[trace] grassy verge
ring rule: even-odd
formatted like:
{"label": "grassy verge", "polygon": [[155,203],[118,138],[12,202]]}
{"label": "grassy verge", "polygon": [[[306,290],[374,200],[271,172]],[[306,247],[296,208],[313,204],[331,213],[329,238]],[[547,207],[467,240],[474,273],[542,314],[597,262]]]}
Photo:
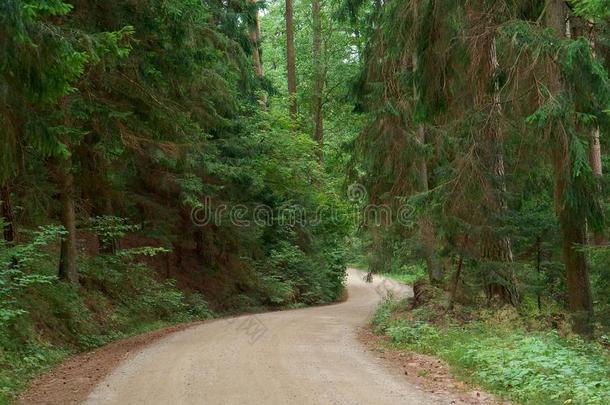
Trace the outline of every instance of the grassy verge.
{"label": "grassy verge", "polygon": [[[208,318],[213,316],[202,296],[198,294],[187,294],[179,290],[170,282],[159,281],[151,270],[142,265],[126,262],[113,257],[97,257],[84,260],[81,264],[81,287],[76,287],[69,284],[55,281],[33,284],[14,297],[20,309],[16,317],[2,319],[0,333],[0,404],[11,403],[32,378],[60,362],[70,355],[98,347],[118,339],[162,328],[173,324]],[[54,267],[40,262],[37,267],[41,275],[54,273]]]}
{"label": "grassy verge", "polygon": [[380,305],[373,320],[373,327],[376,333],[386,335],[391,345],[395,348],[435,355],[447,361],[458,378],[481,386],[485,389],[519,403],[532,404],[607,404],[610,397],[610,363],[607,351],[597,344],[585,342],[578,339],[559,336],[557,332],[528,332],[522,325],[518,315],[511,309],[501,310],[495,314],[482,312],[472,317],[470,321],[459,324],[440,314],[429,306],[407,312],[407,303],[388,300]]}

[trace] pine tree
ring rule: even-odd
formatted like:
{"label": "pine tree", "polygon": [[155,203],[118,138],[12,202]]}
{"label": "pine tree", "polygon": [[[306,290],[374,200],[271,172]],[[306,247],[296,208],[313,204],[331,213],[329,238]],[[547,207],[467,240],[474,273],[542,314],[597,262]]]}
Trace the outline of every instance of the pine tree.
{"label": "pine tree", "polygon": [[318,143],[320,160],[323,160],[324,148],[324,94],[326,70],[324,66],[324,62],[322,48],[322,27],[321,4],[321,0],[312,0],[312,27],[313,33],[312,60],[314,73],[313,82],[312,111],[313,109],[313,139]]}
{"label": "pine tree", "polygon": [[285,5],[286,44],[287,81],[288,83],[288,92],[290,107],[290,111],[293,121],[296,121],[298,112],[297,101],[297,89],[296,66],[296,62],[294,42],[294,24],[293,17],[294,13],[293,6],[293,0],[286,0]]}

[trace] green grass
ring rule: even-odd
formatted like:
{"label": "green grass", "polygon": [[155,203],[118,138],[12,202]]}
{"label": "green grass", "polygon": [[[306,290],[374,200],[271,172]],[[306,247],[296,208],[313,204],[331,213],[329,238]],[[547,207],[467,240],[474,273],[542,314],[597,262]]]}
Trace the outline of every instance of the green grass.
{"label": "green grass", "polygon": [[385,334],[394,348],[410,350],[438,356],[449,363],[454,374],[465,381],[480,385],[485,389],[520,403],[529,404],[607,404],[610,397],[610,363],[607,351],[597,344],[561,337],[555,332],[526,332],[513,323],[483,319],[462,325],[452,324],[434,325],[417,318],[422,314],[400,312],[404,305],[394,301],[386,301],[380,305],[373,320],[373,326],[376,332]]}
{"label": "green grass", "polygon": [[4,351],[0,352],[0,362],[2,366],[0,368],[0,404],[9,404],[12,400],[17,392],[21,391],[29,380],[41,372],[48,369],[63,360],[69,353],[67,350],[50,346],[52,345],[38,344],[33,342],[19,351]]}
{"label": "green grass", "polygon": [[425,269],[422,265],[412,264],[414,265],[404,265],[397,269],[393,269],[389,272],[381,274],[385,277],[390,278],[402,283],[409,285],[413,285],[417,281],[421,279],[425,279],[427,276]]}
{"label": "green grass", "polygon": [[[59,364],[68,357],[77,353],[80,349],[61,345],[57,346],[49,343],[32,341],[28,342],[26,346],[16,350],[4,350],[0,351],[0,399],[0,405],[11,404],[15,399],[17,394],[23,390],[31,379]],[[115,340],[132,336],[156,330],[175,324],[175,322],[157,321],[152,321],[145,323],[135,323],[127,330],[121,332],[117,331],[111,331],[104,335],[80,336],[83,350],[88,350],[111,342]]]}
{"label": "green grass", "polygon": [[[67,283],[56,281],[31,285],[13,297],[21,315],[0,319],[0,404],[11,403],[26,386],[29,380],[60,362],[70,355],[104,345],[114,340],[154,330],[177,323],[208,318],[213,315],[202,296],[197,294],[188,295],[176,288],[171,282],[159,281],[153,271],[142,265],[125,262],[112,258],[98,257],[83,259],[81,263],[81,286],[77,288]],[[33,264],[39,274],[52,274],[56,268],[43,262]]]}

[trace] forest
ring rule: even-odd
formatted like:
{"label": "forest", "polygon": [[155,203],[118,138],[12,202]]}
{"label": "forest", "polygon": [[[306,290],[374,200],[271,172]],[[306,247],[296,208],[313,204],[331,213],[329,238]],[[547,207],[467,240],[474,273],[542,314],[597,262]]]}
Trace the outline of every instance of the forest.
{"label": "forest", "polygon": [[242,314],[317,306],[350,300],[346,268],[363,269],[369,282],[379,276],[414,287],[412,299],[383,298],[369,326],[386,348],[435,356],[448,363],[456,378],[518,404],[604,404],[610,397],[610,185],[607,174],[610,169],[610,0],[471,0],[0,0],[0,383],[0,403],[16,403],[30,381],[74,355],[114,341],[177,324]]}

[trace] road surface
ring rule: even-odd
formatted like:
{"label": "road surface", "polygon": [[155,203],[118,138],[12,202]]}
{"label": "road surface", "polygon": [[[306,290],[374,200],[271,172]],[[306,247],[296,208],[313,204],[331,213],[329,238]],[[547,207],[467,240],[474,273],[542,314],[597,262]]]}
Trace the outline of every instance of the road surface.
{"label": "road surface", "polygon": [[95,388],[86,401],[87,405],[110,404],[160,404],[167,405],[198,404],[215,405],[364,404],[368,405],[401,404],[424,405],[441,403],[438,399],[422,391],[407,381],[399,370],[385,365],[357,340],[358,329],[367,323],[381,297],[390,289],[396,294],[412,294],[410,289],[377,276],[373,283],[364,283],[362,272],[350,268],[347,282],[349,297],[345,302],[333,305],[236,317],[208,322],[168,336],[145,348],[122,364]]}

